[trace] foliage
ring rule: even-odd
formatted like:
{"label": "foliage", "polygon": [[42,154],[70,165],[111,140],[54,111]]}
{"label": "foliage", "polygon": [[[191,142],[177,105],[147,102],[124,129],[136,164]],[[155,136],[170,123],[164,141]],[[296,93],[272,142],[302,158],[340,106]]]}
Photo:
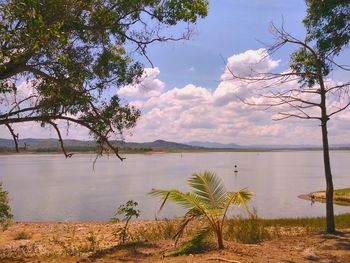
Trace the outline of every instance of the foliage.
{"label": "foliage", "polygon": [[264,225],[262,221],[258,217],[255,209],[248,219],[244,219],[240,217],[235,218],[237,219],[232,219],[227,222],[227,229],[224,236],[229,240],[232,240],[243,243],[254,244],[262,242],[262,241],[271,239],[271,235],[267,228]]}
{"label": "foliage", "polygon": [[123,220],[125,220],[125,224],[124,226],[117,229],[117,234],[121,239],[124,244],[126,240],[128,235],[127,231],[128,225],[132,217],[138,218],[140,214],[140,210],[136,209],[138,205],[138,203],[132,200],[130,200],[126,202],[126,203],[119,206],[115,214],[114,219],[121,215],[123,216]]}
{"label": "foliage", "polygon": [[3,190],[3,186],[1,181],[0,184],[0,224],[4,226],[5,226],[8,221],[12,219],[13,215],[11,213],[11,208],[9,205],[8,191]]}
{"label": "foliage", "polygon": [[245,189],[243,189],[237,192],[227,192],[219,177],[208,171],[203,172],[205,173],[196,172],[188,179],[189,186],[194,190],[191,192],[183,192],[176,190],[163,190],[153,189],[149,194],[153,196],[160,196],[162,199],[161,209],[167,201],[175,202],[187,210],[187,211],[175,237],[177,240],[182,234],[187,225],[194,219],[205,219],[207,226],[201,228],[201,230],[208,228],[215,233],[218,243],[218,248],[223,250],[223,229],[226,217],[229,207],[233,205],[246,207],[246,201],[250,200],[252,194]]}
{"label": "foliage", "polygon": [[339,54],[341,50],[349,44],[350,38],[350,2],[347,0],[333,0],[329,1],[307,0],[307,15],[304,22],[308,31],[308,36],[309,40],[316,40],[318,49],[321,54],[326,54],[330,52],[334,53],[335,55]]}
{"label": "foliage", "polygon": [[209,228],[204,228],[199,231],[195,234],[193,238],[186,242],[182,247],[175,251],[169,252],[164,254],[164,257],[170,257],[183,255],[200,253],[206,250],[207,250],[208,245],[204,244],[204,242],[203,242],[211,232]]}
{"label": "foliage", "polygon": [[143,71],[143,66],[133,58],[140,55],[146,56],[146,47],[153,42],[185,39],[189,37],[190,30],[176,36],[169,35],[169,27],[178,24],[194,24],[198,18],[207,16],[207,0],[147,0],[143,1],[125,0],[1,0],[0,8],[0,125],[7,127],[15,142],[18,151],[18,136],[12,124],[27,122],[37,122],[44,126],[51,126],[56,131],[66,158],[71,156],[65,151],[61,133],[62,123],[73,124],[86,128],[95,139],[101,150],[111,149],[120,158],[117,149],[108,140],[113,136],[122,136],[124,131],[134,127],[140,115],[140,111],[122,101],[115,93],[116,88],[138,81]]}

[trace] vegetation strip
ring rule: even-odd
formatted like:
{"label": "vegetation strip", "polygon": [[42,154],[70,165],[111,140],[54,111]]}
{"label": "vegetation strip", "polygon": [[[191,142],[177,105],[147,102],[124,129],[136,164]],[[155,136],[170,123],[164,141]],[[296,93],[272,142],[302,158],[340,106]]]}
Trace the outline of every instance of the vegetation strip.
{"label": "vegetation strip", "polygon": [[[350,206],[350,188],[346,188],[342,189],[338,189],[334,190],[333,199],[335,204],[345,206]],[[315,201],[324,203],[326,200],[326,192],[324,191],[316,191],[308,194],[300,195],[299,198],[312,201],[313,202]]]}

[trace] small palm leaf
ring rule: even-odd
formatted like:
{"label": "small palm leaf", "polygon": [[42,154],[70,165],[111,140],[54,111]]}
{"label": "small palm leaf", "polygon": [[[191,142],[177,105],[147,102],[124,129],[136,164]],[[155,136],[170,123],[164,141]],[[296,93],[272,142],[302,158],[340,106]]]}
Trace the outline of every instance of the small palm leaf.
{"label": "small palm leaf", "polygon": [[231,192],[227,193],[225,204],[224,213],[223,211],[223,216],[222,220],[224,220],[225,217],[229,207],[232,205],[234,205],[238,207],[243,206],[245,210],[249,212],[249,211],[246,205],[247,201],[249,201],[252,197],[253,194],[246,189],[242,189],[237,192]]}
{"label": "small palm leaf", "polygon": [[194,193],[201,197],[201,198],[205,204],[206,202],[211,209],[218,209],[222,208],[226,195],[226,190],[219,177],[218,178],[215,174],[208,171],[205,171],[203,174],[199,173],[194,173],[188,181],[190,186],[194,189]]}
{"label": "small palm leaf", "polygon": [[161,208],[163,207],[166,201],[169,201],[174,202],[180,205],[184,208],[187,209],[191,209],[195,208],[203,213],[207,210],[206,204],[203,203],[199,196],[193,193],[186,193],[176,190],[165,190],[153,189],[149,194],[153,196],[161,196],[162,198],[162,203]]}

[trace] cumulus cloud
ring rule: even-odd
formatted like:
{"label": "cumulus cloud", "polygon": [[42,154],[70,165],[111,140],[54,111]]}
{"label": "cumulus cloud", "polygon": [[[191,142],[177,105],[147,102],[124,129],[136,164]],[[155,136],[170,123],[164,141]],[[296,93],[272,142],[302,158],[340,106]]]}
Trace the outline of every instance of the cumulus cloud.
{"label": "cumulus cloud", "polygon": [[268,54],[266,49],[262,48],[257,50],[248,50],[243,53],[234,55],[228,58],[226,67],[224,72],[221,76],[222,81],[228,80],[232,80],[232,74],[242,77],[247,77],[252,74],[268,72],[276,68],[279,64],[281,60],[273,60]]}
{"label": "cumulus cloud", "polygon": [[150,97],[160,95],[165,86],[165,84],[157,78],[160,73],[160,72],[159,68],[155,67],[156,68],[145,68],[143,73],[139,82],[134,84],[125,86],[119,89],[117,93],[118,95],[123,96],[135,96]]}
{"label": "cumulus cloud", "polygon": [[[320,144],[320,130],[318,121],[304,121],[297,119],[275,122],[271,120],[274,110],[267,111],[241,103],[240,98],[247,98],[254,102],[262,103],[264,99],[256,95],[253,91],[259,88],[260,83],[251,83],[241,80],[233,80],[231,73],[247,76],[253,72],[266,72],[276,69],[280,62],[268,56],[265,49],[251,50],[229,57],[227,63],[227,68],[223,70],[220,82],[215,89],[211,91],[205,87],[189,84],[182,87],[174,87],[164,91],[165,85],[159,78],[160,72],[159,68],[145,69],[141,82],[121,88],[117,94],[121,96],[130,96],[130,104],[142,110],[142,116],[131,136],[126,135],[127,141],[152,141],[158,139],[162,139],[182,142],[194,140],[215,141],[226,143],[234,142],[240,144]],[[332,143],[346,142],[349,138],[350,112],[345,112],[334,117],[330,123],[330,139]],[[78,130],[70,133],[71,138],[86,139],[87,132]],[[286,89],[299,84],[295,82],[290,82],[281,87]],[[328,101],[332,107],[336,108],[339,101]],[[0,137],[4,133],[0,130]]]}
{"label": "cumulus cloud", "polygon": [[[198,140],[228,142],[235,142],[241,144],[269,144],[278,143],[282,144],[289,143],[311,143],[320,144],[320,133],[318,129],[318,121],[302,121],[298,119],[291,119],[287,121],[275,122],[271,120],[272,116],[276,112],[272,110],[268,111],[252,107],[241,102],[239,98],[247,98],[254,102],[260,103],[265,102],[263,98],[256,95],[253,91],[259,88],[260,83],[249,83],[243,80],[233,80],[232,73],[242,76],[248,76],[252,73],[261,72],[268,72],[277,68],[281,61],[272,59],[267,53],[265,49],[249,50],[241,54],[234,55],[228,58],[227,66],[221,76],[221,80],[216,89],[211,92],[207,89],[193,84],[189,84],[181,88],[176,87],[151,98],[136,102],[143,112],[143,116],[135,130],[133,140],[143,141],[161,138],[169,140],[180,141]],[[291,82],[283,85],[280,89],[287,89],[299,84],[295,82]],[[338,118],[349,118],[345,115]]]}

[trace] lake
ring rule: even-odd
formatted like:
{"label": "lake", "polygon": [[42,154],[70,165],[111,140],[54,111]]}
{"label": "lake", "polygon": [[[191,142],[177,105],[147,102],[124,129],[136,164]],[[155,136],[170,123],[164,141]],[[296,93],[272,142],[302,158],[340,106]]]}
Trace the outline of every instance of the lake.
{"label": "lake", "polygon": [[[325,205],[318,203],[312,204],[308,201],[298,199],[298,195],[318,190],[325,189],[325,184],[321,151],[283,151],[281,152],[227,152],[158,154],[154,155],[133,154],[125,155],[127,159],[121,162],[114,156],[99,158],[93,170],[94,155],[75,155],[70,159],[65,159],[63,155],[16,155],[0,156],[0,180],[4,183],[4,188],[10,192],[11,203],[14,220],[27,221],[97,221],[110,219],[119,205],[131,199],[138,201],[141,212],[140,219],[169,218],[182,215],[183,211],[175,205],[169,203],[161,213],[156,214],[160,204],[158,199],[147,195],[151,188],[188,190],[186,180],[195,171],[202,171],[206,169],[214,172],[221,178],[229,190],[238,190],[246,187],[256,194],[250,206],[256,208],[260,217],[271,218],[311,216],[325,216]],[[332,170],[335,188],[350,187],[350,151],[331,151]],[[350,212],[350,207],[343,207],[335,205],[336,214]],[[234,174],[234,165],[238,165],[238,174]]]}

